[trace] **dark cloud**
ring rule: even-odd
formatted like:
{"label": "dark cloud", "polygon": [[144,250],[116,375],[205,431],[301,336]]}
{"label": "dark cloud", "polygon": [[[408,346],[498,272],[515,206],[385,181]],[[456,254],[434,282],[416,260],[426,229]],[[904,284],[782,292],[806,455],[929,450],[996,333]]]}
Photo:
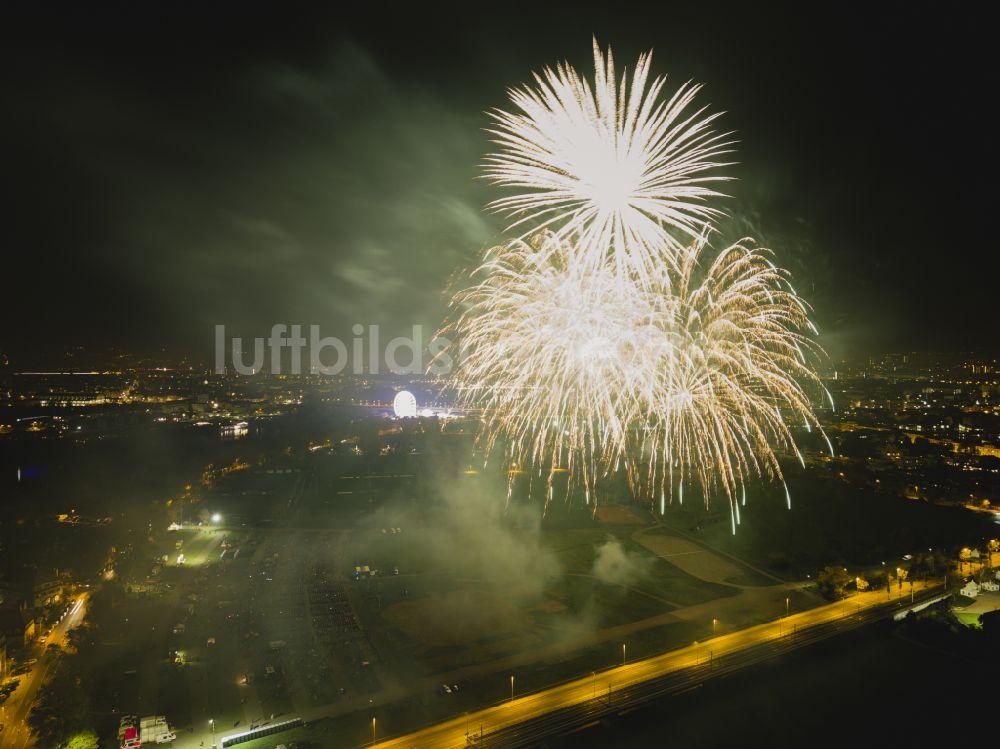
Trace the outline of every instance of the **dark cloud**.
{"label": "dark cloud", "polygon": [[989,330],[991,279],[983,270],[996,149],[981,110],[997,84],[979,23],[911,3],[869,15],[848,9],[808,18],[796,6],[765,12],[736,5],[708,10],[572,5],[572,11],[539,13],[533,6],[503,6],[481,21],[461,6],[409,14],[385,11],[356,16],[314,6],[278,10],[223,4],[199,12],[167,4],[107,5],[98,9],[76,7],[8,10],[3,65],[14,74],[5,96],[5,173],[12,188],[2,304],[8,339],[26,348],[41,340],[160,344],[210,359],[212,324],[223,321],[235,332],[258,334],[273,322],[318,324],[342,334],[355,322],[379,324],[391,334],[440,320],[447,279],[498,237],[501,221],[481,210],[495,192],[475,177],[487,144],[484,109],[505,104],[504,87],[527,81],[531,70],[560,59],[587,66],[591,33],[614,45],[622,64],[647,47],[655,47],[654,69],[670,74],[670,86],[692,78],[708,83],[701,100],[720,110],[741,141],[732,189],[733,230],[750,230],[791,269],[801,292],[813,302],[826,345],[836,353],[859,347],[984,344]]}
{"label": "dark cloud", "polygon": [[[306,71],[285,65],[257,64],[217,86],[233,115],[219,123],[206,113],[167,123],[172,111],[158,102],[131,110],[114,95],[108,103],[82,114],[83,127],[90,133],[117,132],[122,137],[81,154],[98,184],[107,213],[100,229],[103,246],[95,253],[111,283],[139,289],[150,307],[167,312],[173,332],[206,333],[219,321],[251,334],[279,321],[323,324],[336,330],[357,321],[407,329],[413,322],[433,326],[441,318],[443,285],[456,267],[473,259],[496,232],[482,210],[485,192],[474,176],[482,145],[480,114],[458,112],[415,87],[394,87],[370,56],[356,45],[335,44],[323,65]],[[127,131],[142,135],[129,143]]]}

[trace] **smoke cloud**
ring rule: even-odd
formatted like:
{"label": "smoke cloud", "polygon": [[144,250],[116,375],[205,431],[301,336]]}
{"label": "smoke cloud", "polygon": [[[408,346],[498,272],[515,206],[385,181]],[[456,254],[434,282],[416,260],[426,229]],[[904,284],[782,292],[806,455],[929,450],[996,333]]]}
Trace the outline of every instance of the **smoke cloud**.
{"label": "smoke cloud", "polygon": [[597,548],[591,574],[600,581],[609,584],[627,586],[636,582],[645,577],[649,573],[650,559],[636,554],[627,552],[617,539],[610,538],[607,542]]}

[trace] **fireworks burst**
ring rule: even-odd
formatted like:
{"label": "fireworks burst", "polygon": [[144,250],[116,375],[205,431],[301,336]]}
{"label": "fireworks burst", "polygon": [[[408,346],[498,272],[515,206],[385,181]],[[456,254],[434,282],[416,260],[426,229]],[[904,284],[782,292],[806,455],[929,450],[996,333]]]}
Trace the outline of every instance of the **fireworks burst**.
{"label": "fireworks burst", "polygon": [[540,232],[525,240],[515,240],[493,249],[477,272],[482,281],[454,296],[458,317],[444,333],[463,342],[456,380],[461,405],[484,409],[486,449],[490,453],[497,439],[503,436],[511,463],[521,466],[547,466],[550,485],[553,474],[565,470],[588,487],[614,461],[626,454],[628,429],[638,416],[639,393],[646,390],[649,339],[643,335],[656,313],[646,304],[653,296],[634,288],[609,271],[585,272],[575,262],[573,248],[550,232]]}
{"label": "fireworks burst", "polygon": [[630,83],[624,74],[618,84],[611,50],[605,55],[594,41],[595,78],[592,84],[566,63],[546,70],[536,78],[536,88],[522,87],[508,92],[517,112],[492,111],[496,126],[491,131],[500,150],[486,159],[485,176],[497,184],[523,190],[490,203],[492,208],[509,216],[514,223],[507,229],[524,228],[524,236],[547,226],[560,238],[572,238],[579,261],[595,270],[609,260],[622,272],[634,273],[641,282],[657,278],[663,262],[671,263],[689,241],[700,236],[706,222],[721,214],[705,200],[721,195],[708,185],[726,179],[713,171],[723,165],[716,159],[729,152],[729,133],[715,133],[711,127],[718,114],[706,114],[705,107],[692,111],[692,103],[701,86],[684,83],[667,101],[659,99],[666,80],[660,76],[648,84],[651,54],[640,56]]}
{"label": "fireworks burst", "polygon": [[647,86],[650,56],[641,56],[630,84],[617,84],[610,50],[606,58],[594,43],[596,74],[593,87],[566,64],[536,77],[537,88],[510,92],[521,114],[494,113],[501,152],[489,157],[486,175],[499,184],[527,190],[491,204],[514,217],[521,236],[489,251],[475,274],[477,282],[453,297],[454,318],[442,333],[462,344],[455,381],[460,405],[484,409],[484,451],[501,446],[514,474],[524,467],[546,478],[546,502],[552,497],[554,475],[564,472],[592,498],[598,480],[624,467],[635,495],[661,499],[682,498],[685,484],[697,484],[706,504],[714,494],[728,499],[735,529],[747,482],[760,477],[783,480],[779,453],[793,453],[802,461],[789,424],[822,430],[811,406],[810,392],[823,388],[812,366],[819,352],[806,306],[765,251],[745,239],[718,252],[709,245],[710,221],[720,213],[704,201],[719,194],[705,185],[730,143],[710,128],[714,115],[687,112],[698,87],[685,85],[666,102],[659,101],[663,77]]}
{"label": "fireworks burst", "polygon": [[746,239],[722,250],[704,270],[699,263],[710,246],[701,238],[685,255],[665,307],[668,313],[657,321],[661,344],[657,347],[655,360],[646,362],[656,384],[643,396],[644,425],[633,484],[648,494],[670,497],[687,482],[698,483],[706,506],[713,492],[727,497],[734,523],[738,522],[737,495],[744,496],[746,481],[761,477],[784,480],[777,452],[793,453],[802,461],[788,422],[824,432],[812,409],[809,392],[823,390],[811,363],[822,353],[809,334],[813,329],[806,306],[787,282],[787,274],[771,263],[769,250],[757,249]]}
{"label": "fireworks burst", "polygon": [[819,351],[809,335],[808,310],[764,251],[744,241],[724,249],[706,269],[698,263],[710,247],[703,237],[686,249],[679,272],[647,289],[609,270],[582,272],[574,262],[574,248],[547,231],[494,249],[478,271],[483,280],[454,296],[458,316],[446,333],[462,340],[464,352],[456,379],[461,405],[484,408],[486,449],[489,453],[501,437],[509,460],[519,466],[535,466],[547,476],[549,497],[554,476],[564,470],[592,496],[596,479],[623,465],[637,494],[670,497],[686,482],[697,482],[706,502],[717,489],[727,498],[735,514],[735,498],[747,481],[757,477],[783,478],[776,450],[798,453],[788,422],[822,429],[810,406],[809,386],[821,387],[809,363]]}

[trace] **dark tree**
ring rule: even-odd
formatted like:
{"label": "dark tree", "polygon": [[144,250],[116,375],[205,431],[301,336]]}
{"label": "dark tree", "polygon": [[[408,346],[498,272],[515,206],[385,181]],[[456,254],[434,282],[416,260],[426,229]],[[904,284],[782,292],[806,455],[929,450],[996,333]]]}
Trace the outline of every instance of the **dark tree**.
{"label": "dark tree", "polygon": [[829,600],[837,600],[844,597],[844,590],[847,584],[851,579],[847,572],[841,566],[827,566],[820,571],[817,575],[817,583],[820,593]]}
{"label": "dark tree", "polygon": [[88,711],[89,707],[87,691],[81,687],[81,680],[68,669],[64,660],[50,680],[39,689],[36,703],[28,714],[27,722],[41,747],[61,747],[74,736],[89,729]]}
{"label": "dark tree", "polygon": [[984,636],[989,639],[992,643],[1000,645],[1000,609],[994,611],[985,613],[980,615],[980,622]]}

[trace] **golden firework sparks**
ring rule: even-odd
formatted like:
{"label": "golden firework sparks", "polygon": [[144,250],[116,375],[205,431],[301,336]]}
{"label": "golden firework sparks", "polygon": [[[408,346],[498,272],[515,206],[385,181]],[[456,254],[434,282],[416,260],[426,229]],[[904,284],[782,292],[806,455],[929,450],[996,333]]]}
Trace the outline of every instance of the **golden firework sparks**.
{"label": "golden firework sparks", "polygon": [[704,183],[723,178],[709,175],[732,143],[710,129],[715,116],[689,110],[698,86],[685,85],[666,101],[660,101],[664,78],[647,85],[650,55],[640,57],[630,84],[617,84],[610,50],[606,57],[594,43],[596,76],[592,85],[566,64],[535,77],[537,86],[510,92],[520,114],[496,112],[498,153],[489,157],[485,175],[501,185],[526,189],[491,204],[515,217],[520,236],[490,250],[474,275],[476,283],[453,296],[454,317],[442,333],[460,343],[461,356],[455,378],[460,405],[484,409],[483,446],[487,455],[500,444],[510,465],[545,478],[546,502],[553,496],[553,477],[562,472],[592,500],[598,479],[624,467],[634,493],[660,502],[661,511],[673,496],[683,499],[684,484],[697,484],[706,504],[714,494],[728,499],[735,530],[747,483],[760,477],[784,481],[779,453],[791,453],[804,463],[789,424],[821,430],[810,395],[823,389],[813,365],[820,354],[808,308],[766,250],[745,239],[718,251],[709,243],[710,223],[720,212],[704,201],[720,195]]}

